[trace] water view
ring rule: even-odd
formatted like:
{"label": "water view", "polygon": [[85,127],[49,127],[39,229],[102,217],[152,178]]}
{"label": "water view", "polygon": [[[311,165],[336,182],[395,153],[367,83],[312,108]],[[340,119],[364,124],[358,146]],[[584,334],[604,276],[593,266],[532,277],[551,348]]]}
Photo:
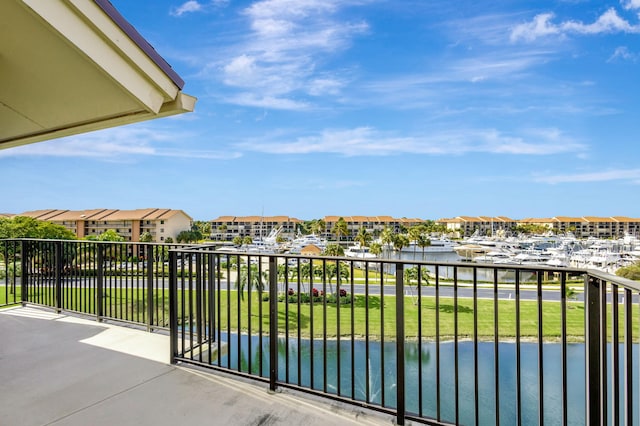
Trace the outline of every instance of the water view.
{"label": "water view", "polygon": [[[339,343],[335,340],[315,341],[279,338],[278,381],[298,384],[298,368],[300,372],[300,386],[328,392],[362,401],[368,400],[374,404],[396,407],[396,355],[394,342],[369,342],[369,359],[366,358],[367,345],[365,341],[355,341],[353,348],[350,340]],[[406,412],[418,413],[421,403],[424,416],[435,418],[437,414],[437,346],[433,343],[405,342]],[[568,344],[567,349],[567,377],[568,425],[585,425],[585,344]],[[544,361],[544,424],[562,424],[561,344],[543,345]],[[498,344],[500,420],[502,424],[514,424],[516,419],[516,344],[506,342]],[[478,402],[480,425],[495,425],[495,388],[494,347],[493,342],[480,342],[478,346]],[[538,345],[533,343],[521,343],[522,424],[538,424]],[[468,341],[458,343],[458,368],[459,418],[461,424],[474,424],[474,344]],[[262,375],[268,377],[269,341],[265,336],[261,346],[258,337],[251,337],[251,356],[248,356],[248,339],[246,335],[240,337],[242,353],[238,354],[238,336],[231,335],[229,352],[221,358],[221,366],[230,364],[232,369],[259,374],[260,346],[263,358]],[[455,422],[455,343],[440,343],[440,379],[439,383],[441,420]],[[638,364],[638,344],[633,346],[633,364]],[[353,396],[351,380],[352,373],[351,360],[352,350],[354,359]],[[419,381],[422,377],[422,401],[419,401]],[[634,395],[638,388],[638,375],[634,379]],[[634,418],[638,419],[638,404],[634,408]],[[338,361],[340,366],[340,382],[338,382]],[[326,354],[326,372],[324,361],[323,354]]]}

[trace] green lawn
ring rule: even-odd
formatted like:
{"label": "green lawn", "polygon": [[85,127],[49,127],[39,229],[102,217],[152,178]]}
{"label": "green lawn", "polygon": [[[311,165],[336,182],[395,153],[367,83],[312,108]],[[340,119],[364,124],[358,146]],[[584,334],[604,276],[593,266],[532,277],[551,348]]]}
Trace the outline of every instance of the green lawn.
{"label": "green lawn", "polygon": [[[315,303],[312,309],[310,304],[301,304],[299,310],[296,303],[290,303],[287,311],[285,302],[279,302],[279,331],[284,334],[288,322],[290,335],[297,335],[297,327],[300,326],[302,336],[310,337],[312,324],[314,336],[322,336],[326,333],[327,337],[350,336],[352,332],[357,337],[364,337],[367,332],[372,339],[380,339],[383,334],[382,327],[384,323],[384,339],[391,339],[396,333],[396,299],[392,296],[385,296],[383,306],[379,296],[369,296],[368,305],[365,296],[355,295],[353,306]],[[477,335],[480,340],[494,339],[494,309],[492,300],[478,300],[476,316],[474,312],[473,299],[459,299],[457,309],[458,337],[462,339],[474,337],[474,318],[477,318]],[[250,316],[246,299],[240,303],[240,329],[248,331],[249,321],[253,331],[258,330],[261,321],[264,330],[268,329],[268,302],[259,302],[257,294],[252,296]],[[498,332],[501,339],[511,339],[516,337],[515,318],[516,314],[515,301],[499,301],[498,310]],[[561,336],[560,304],[556,302],[543,302],[543,331],[546,340],[558,340]],[[520,315],[521,321],[520,334],[523,339],[537,339],[538,317],[536,302],[520,302]],[[449,298],[441,298],[439,306],[440,339],[453,339],[455,326],[454,301]],[[421,306],[422,338],[436,339],[436,305],[434,297],[423,297]],[[567,311],[567,335],[571,336],[571,340],[583,340],[584,310],[581,303],[571,302]],[[408,340],[418,338],[419,328],[418,307],[415,298],[405,296],[405,335]],[[228,327],[235,331],[238,327],[238,302],[236,291],[229,294],[231,318],[227,319],[227,292],[222,292],[220,320],[224,328]],[[262,304],[262,318],[259,310]],[[637,321],[633,324],[637,328]]]}
{"label": "green lawn", "polygon": [[[340,305],[318,302],[313,304],[303,303],[299,308],[295,302],[287,305],[284,301],[278,302],[279,332],[284,334],[288,323],[290,336],[297,336],[298,325],[302,336],[326,336],[332,338],[338,335],[364,337],[368,333],[371,339],[393,339],[395,334],[396,300],[394,296],[385,296],[383,305],[380,296],[369,296],[368,301],[364,295],[355,295],[353,304]],[[435,312],[439,312],[439,333],[441,340],[453,339],[457,311],[458,339],[474,338],[474,320],[477,321],[477,337],[482,340],[492,340],[494,336],[494,306],[492,300],[479,299],[475,310],[472,299],[459,299],[456,311],[454,307],[454,299],[441,297],[438,310],[434,297],[423,297],[421,306],[422,338],[434,340],[437,333]],[[259,300],[259,295],[253,290],[250,301],[246,292],[243,300],[236,291],[221,291],[218,295],[219,308],[215,320],[220,314],[220,326],[225,329],[257,332],[260,326],[267,333],[269,326],[269,302]],[[104,312],[106,316],[142,323],[146,321],[146,302],[143,290],[107,289],[104,298]],[[514,300],[501,300],[498,304],[498,333],[500,338],[505,340],[514,339],[516,335],[516,308]],[[520,335],[523,340],[536,340],[538,336],[538,310],[536,301],[520,301]],[[63,295],[66,309],[95,315],[94,289],[70,289]],[[561,334],[560,304],[556,302],[542,302],[544,340],[559,341]],[[570,341],[582,341],[584,332],[584,308],[581,302],[568,302],[566,329]],[[419,311],[416,298],[407,296],[405,300],[405,335],[407,339],[417,339],[419,331]],[[157,293],[154,310],[157,325],[168,326],[168,291]],[[188,312],[190,305],[194,316],[196,311],[195,293],[185,292],[185,300],[178,299],[178,312],[181,319],[183,310]],[[31,300],[37,303],[54,305],[55,296],[48,291],[31,294]],[[0,306],[13,299],[5,287],[0,285]],[[638,309],[634,309],[633,333],[638,341]],[[20,301],[20,291],[18,287],[15,301]],[[619,334],[623,337],[623,327]]]}

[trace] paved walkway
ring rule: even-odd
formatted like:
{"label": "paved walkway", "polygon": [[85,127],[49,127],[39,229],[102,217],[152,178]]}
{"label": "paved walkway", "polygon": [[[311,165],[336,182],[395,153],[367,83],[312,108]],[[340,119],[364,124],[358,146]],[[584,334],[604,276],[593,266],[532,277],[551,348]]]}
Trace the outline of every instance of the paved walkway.
{"label": "paved walkway", "polygon": [[33,307],[20,307],[0,310],[0,424],[8,426],[61,425],[123,426],[127,425],[154,426],[187,424],[216,425],[388,425],[393,423],[393,418],[339,403],[333,403],[288,391],[269,393],[266,385],[251,383],[238,379],[168,364],[169,341],[168,336],[110,324],[100,323]]}

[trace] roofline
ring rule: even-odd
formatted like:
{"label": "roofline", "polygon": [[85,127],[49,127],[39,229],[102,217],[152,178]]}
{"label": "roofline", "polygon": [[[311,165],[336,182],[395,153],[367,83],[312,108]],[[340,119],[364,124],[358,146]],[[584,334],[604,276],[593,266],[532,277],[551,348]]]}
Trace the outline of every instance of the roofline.
{"label": "roofline", "polygon": [[112,20],[140,49],[144,51],[147,56],[167,75],[181,91],[184,86],[184,81],[172,68],[157,52],[145,38],[122,16],[108,0],[94,0],[97,6],[112,19]]}

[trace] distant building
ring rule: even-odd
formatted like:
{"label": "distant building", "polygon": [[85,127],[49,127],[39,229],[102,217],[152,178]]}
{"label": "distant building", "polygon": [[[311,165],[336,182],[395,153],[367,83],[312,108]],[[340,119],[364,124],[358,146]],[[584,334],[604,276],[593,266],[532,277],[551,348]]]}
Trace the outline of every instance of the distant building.
{"label": "distant building", "polygon": [[445,225],[449,233],[457,233],[459,237],[463,238],[468,237],[476,233],[483,236],[494,235],[499,231],[505,232],[509,231],[513,231],[518,224],[518,221],[504,216],[490,217],[480,216],[476,217],[464,216],[459,216],[454,218],[437,220],[436,224]]}
{"label": "distant building", "polygon": [[322,249],[314,244],[310,244],[310,245],[304,247],[300,250],[300,254],[302,255],[309,256],[316,256],[322,254]]}
{"label": "distant building", "polygon": [[181,210],[149,208],[134,210],[99,209],[77,211],[65,210],[40,210],[25,212],[15,216],[25,216],[61,225],[73,232],[79,238],[90,236],[97,236],[108,230],[113,230],[128,241],[137,242],[145,231],[150,233],[154,242],[164,242],[170,237],[175,241],[178,234],[182,231],[189,230],[191,226],[192,218]]}
{"label": "distant building", "polygon": [[425,221],[421,219],[395,218],[389,216],[325,216],[324,219],[326,226],[323,236],[328,239],[335,239],[336,237],[333,231],[335,225],[341,217],[346,221],[348,234],[343,239],[352,241],[358,233],[361,228],[366,229],[368,233],[375,237],[379,235],[383,229],[388,227],[395,233],[400,233],[403,229],[407,229],[412,226],[420,224]]}
{"label": "distant building", "polygon": [[592,216],[578,217],[557,216],[552,218],[529,218],[520,220],[519,223],[524,224],[533,224],[547,227],[551,232],[563,234],[571,231],[576,237],[583,238],[593,237],[600,238],[620,238],[627,234],[636,236],[640,235],[640,219],[621,216],[609,217],[596,217]]}
{"label": "distant building", "polygon": [[286,216],[246,216],[242,217],[232,216],[221,216],[210,221],[211,225],[211,239],[217,241],[229,241],[236,237],[250,237],[254,240],[268,236],[274,229],[280,229],[280,235],[285,238],[293,237],[302,221],[298,219]]}

